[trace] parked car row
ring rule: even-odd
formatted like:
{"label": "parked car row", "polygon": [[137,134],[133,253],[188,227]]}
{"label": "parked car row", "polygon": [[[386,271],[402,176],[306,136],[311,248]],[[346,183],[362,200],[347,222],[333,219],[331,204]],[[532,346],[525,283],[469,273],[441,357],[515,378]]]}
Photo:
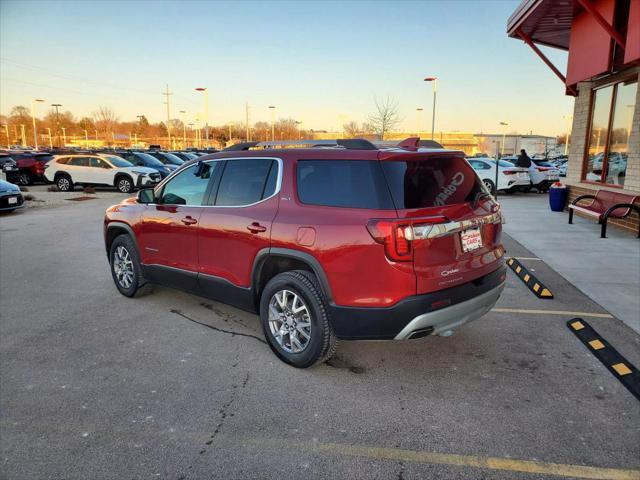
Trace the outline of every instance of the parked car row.
{"label": "parked car row", "polygon": [[553,183],[559,181],[560,169],[549,160],[541,159],[531,159],[532,164],[528,169],[514,166],[518,156],[503,156],[498,162],[498,186],[495,185],[496,173],[496,160],[488,157],[474,157],[467,157],[467,159],[482,180],[488,190],[493,194],[497,190],[506,191],[510,193],[517,191],[529,191],[535,188],[539,193],[546,192]]}
{"label": "parked car row", "polygon": [[118,150],[114,149],[92,150],[55,150],[48,152],[40,152],[13,149],[0,152],[0,167],[5,174],[9,182],[21,185],[29,185],[39,182],[56,184],[61,191],[72,191],[76,185],[112,186],[124,193],[130,193],[135,189],[154,185],[186,162],[192,161],[205,154],[214,152],[204,151],[163,151],[158,149],[142,150]]}

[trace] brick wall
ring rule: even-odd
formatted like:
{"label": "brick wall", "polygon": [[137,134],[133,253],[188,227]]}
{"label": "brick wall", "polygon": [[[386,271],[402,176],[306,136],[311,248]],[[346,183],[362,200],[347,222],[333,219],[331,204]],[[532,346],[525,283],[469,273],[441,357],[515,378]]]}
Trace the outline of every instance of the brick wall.
{"label": "brick wall", "polygon": [[[573,125],[570,142],[567,175],[565,182],[569,188],[569,203],[580,195],[593,194],[599,189],[604,189],[636,195],[640,195],[640,87],[638,88],[630,137],[625,184],[623,189],[581,182],[582,168],[586,150],[591,102],[591,90],[595,87],[627,77],[629,73],[634,74],[640,73],[640,67],[634,67],[619,74],[609,76],[596,82],[582,82],[577,85],[579,94],[575,101]],[[638,232],[639,217],[634,213],[625,219],[610,219],[609,224],[634,234]]]}

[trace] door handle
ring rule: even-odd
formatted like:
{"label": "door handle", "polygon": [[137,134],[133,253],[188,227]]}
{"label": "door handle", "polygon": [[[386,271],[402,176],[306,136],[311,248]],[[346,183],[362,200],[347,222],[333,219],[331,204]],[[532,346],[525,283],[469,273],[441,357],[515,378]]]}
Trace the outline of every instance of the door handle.
{"label": "door handle", "polygon": [[257,222],[254,222],[248,226],[247,227],[247,228],[250,232],[255,233],[265,232],[268,229]]}
{"label": "door handle", "polygon": [[197,220],[190,216],[187,216],[180,221],[186,225],[192,225],[197,223]]}

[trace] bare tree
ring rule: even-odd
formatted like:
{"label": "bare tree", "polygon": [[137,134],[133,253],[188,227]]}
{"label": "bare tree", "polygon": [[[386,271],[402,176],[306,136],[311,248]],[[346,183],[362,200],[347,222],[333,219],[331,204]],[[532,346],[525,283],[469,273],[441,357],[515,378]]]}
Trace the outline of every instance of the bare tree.
{"label": "bare tree", "polygon": [[374,133],[378,136],[380,140],[384,140],[385,134],[397,127],[400,122],[400,118],[398,114],[398,109],[397,102],[388,97],[384,100],[380,101],[376,98],[375,100],[376,111],[369,116],[369,122]]}
{"label": "bare tree", "polygon": [[360,127],[356,121],[351,121],[343,125],[343,130],[346,138],[354,138],[359,136],[361,131]]}
{"label": "bare tree", "polygon": [[93,114],[96,127],[99,129],[104,131],[108,138],[110,133],[113,132],[114,127],[117,126],[118,118],[113,110],[109,107],[104,106],[100,106],[98,110]]}

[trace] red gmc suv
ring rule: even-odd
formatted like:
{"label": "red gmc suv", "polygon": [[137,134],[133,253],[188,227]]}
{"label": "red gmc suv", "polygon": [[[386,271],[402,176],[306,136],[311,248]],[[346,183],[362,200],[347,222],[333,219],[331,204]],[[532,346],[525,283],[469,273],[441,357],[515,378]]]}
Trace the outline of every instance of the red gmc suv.
{"label": "red gmc suv", "polygon": [[147,189],[107,210],[104,222],[106,249],[117,289],[130,298],[152,283],[178,288],[259,314],[264,334],[271,349],[282,360],[301,369],[326,360],[335,352],[337,339],[411,339],[431,335],[449,335],[455,327],[484,315],[495,305],[505,285],[500,209],[459,150],[419,149],[416,142],[403,142],[403,148],[380,149],[365,140],[311,141],[311,148],[261,148],[261,144],[244,144],[228,150],[203,157],[180,168],[153,189]]}

